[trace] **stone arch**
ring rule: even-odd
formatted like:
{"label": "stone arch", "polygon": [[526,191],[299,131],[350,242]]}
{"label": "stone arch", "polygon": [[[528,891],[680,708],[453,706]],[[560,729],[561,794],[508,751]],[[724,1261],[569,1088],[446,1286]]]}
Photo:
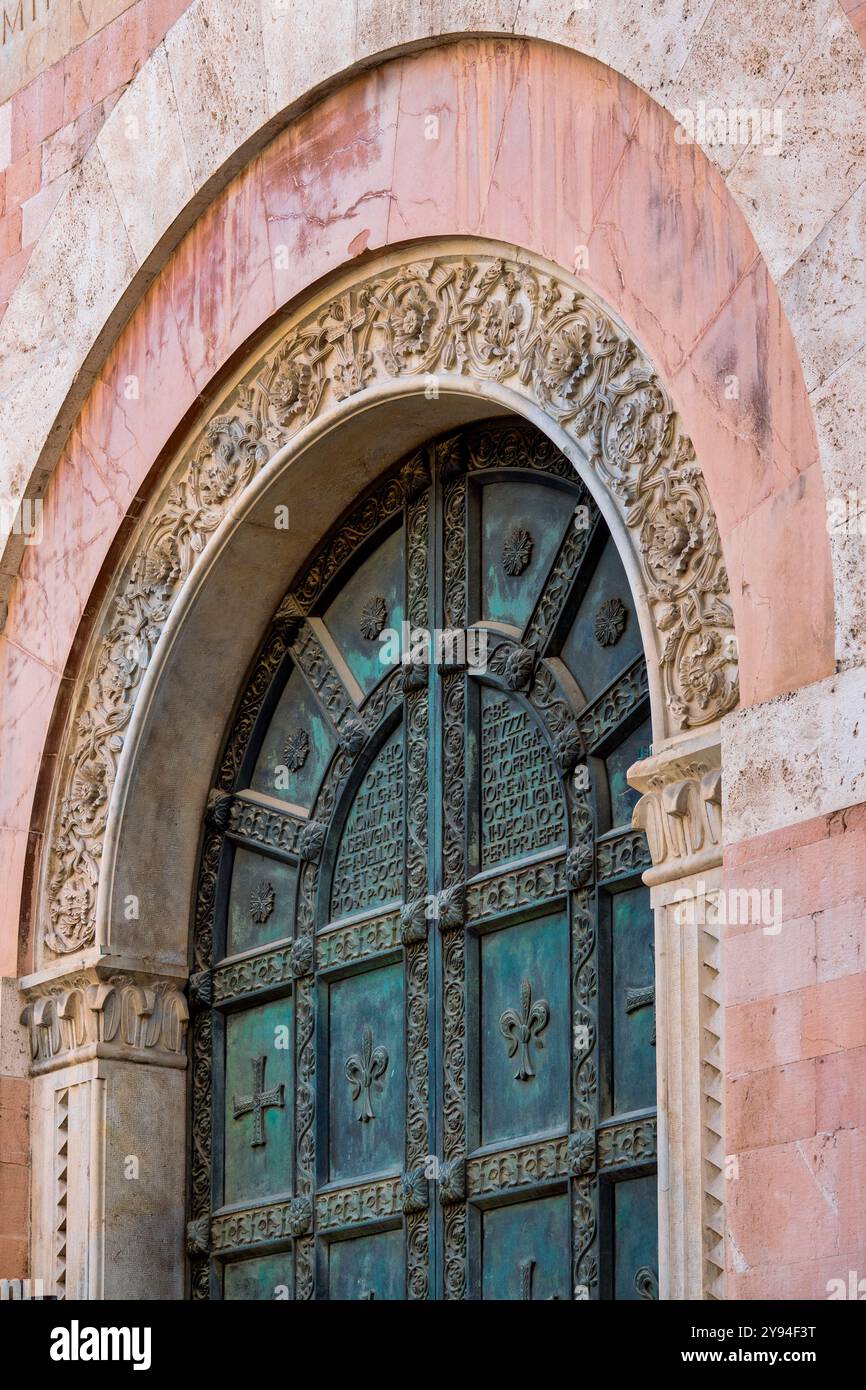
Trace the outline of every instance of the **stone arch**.
{"label": "stone arch", "polygon": [[[178,765],[182,722],[153,714],[157,683],[182,638],[173,606],[190,622],[205,574],[214,591],[244,588],[243,569],[220,580],[217,557],[230,554],[235,528],[252,524],[258,556],[247,545],[233,547],[254,572],[287,573],[282,537],[267,524],[268,508],[305,458],[332,432],[397,394],[423,419],[439,399],[467,397],[524,413],[550,435],[583,476],[616,535],[638,603],[650,674],[655,736],[659,743],[713,726],[736,705],[739,693],[734,621],[716,518],[691,443],[648,359],[608,312],[570,277],[530,258],[481,244],[458,251],[435,245],[415,245],[338,282],[279,327],[216,403],[167,478],[114,585],[83,681],[62,763],[68,770],[58,792],[59,812],[45,879],[45,959],[126,938],[122,911],[107,909],[108,893],[116,892],[113,853],[126,863],[142,863],[144,844],[130,855],[114,849],[124,835],[115,818],[142,828],[161,795],[142,770]],[[240,628],[258,633],[274,603],[273,581],[261,587]],[[180,925],[184,875],[180,876],[180,899],[149,904],[149,919]],[[218,635],[207,631],[189,648],[200,660]],[[172,745],[150,750],[143,763],[135,744],[156,738]],[[181,689],[203,678],[190,668],[180,680]],[[169,953],[182,962],[186,947],[181,936]],[[340,500],[329,469],[330,508]],[[168,842],[154,858],[170,863]],[[204,684],[210,691],[217,672],[211,667]]]}
{"label": "stone arch", "polygon": [[[541,44],[474,42],[435,48],[358,78],[274,141],[200,220],[151,287],[99,373],[46,495],[45,544],[28,548],[6,632],[8,726],[15,731],[21,785],[34,786],[42,753],[53,767],[52,711],[80,647],[79,619],[92,604],[130,508],[136,509],[159,450],[174,440],[198,397],[267,318],[321,277],[336,272],[356,252],[357,208],[363,208],[366,244],[429,231],[430,205],[414,182],[411,155],[396,159],[415,126],[399,134],[401,102],[414,112],[417,92],[431,90],[462,114],[442,134],[437,166],[444,181],[436,213],[444,234],[471,222],[474,234],[494,232],[563,266],[574,258],[574,225],[597,223],[582,277],[644,341],[689,420],[710,489],[731,573],[731,601],[737,615],[743,701],[748,704],[821,677],[833,667],[830,580],[821,480],[808,399],[775,288],[725,188],[700,151],[673,141],[671,119],[589,59]],[[520,135],[528,120],[538,135],[539,194],[528,208],[497,192],[495,154],[516,169],[528,150]],[[20,884],[29,833],[44,825],[45,794],[32,821],[30,792],[7,808],[4,821],[12,883]],[[657,167],[664,169],[665,212],[651,248],[624,235],[637,207],[652,208]],[[454,191],[467,150],[478,149],[493,120],[500,136],[469,184],[485,196],[469,210]],[[297,226],[320,229],[291,247],[290,265],[274,279],[263,231],[271,220],[278,239]],[[679,268],[697,249],[702,263],[701,298],[697,305],[679,289]],[[741,368],[742,402],[722,402],[723,369],[733,352]],[[564,152],[574,140],[603,153],[583,180]],[[305,159],[324,171],[313,196],[306,193]],[[18,887],[10,904],[8,947],[15,954]],[[344,106],[361,130],[347,137],[336,114]],[[130,373],[141,386],[140,402],[131,405],[123,393]],[[230,276],[216,284],[207,278],[227,265],[225,236],[231,237]],[[179,315],[188,316],[182,342],[165,330]],[[293,170],[288,203],[280,190],[281,169]],[[787,596],[796,581],[806,598],[792,610]],[[804,537],[796,552],[783,543],[787,528]],[[546,107],[536,101],[539,92],[562,93]],[[662,257],[647,281],[646,256]],[[374,174],[382,197],[365,192]],[[395,175],[378,184],[381,168]]]}
{"label": "stone arch", "polygon": [[[359,9],[355,0],[344,0],[326,34],[311,7],[294,7],[292,17],[256,1],[195,0],[146,62],[115,108],[50,219],[0,328],[0,354],[16,390],[0,392],[0,436],[11,460],[25,451],[31,463],[9,469],[8,492],[19,501],[43,494],[63,438],[122,320],[196,215],[203,196],[210,197],[283,126],[294,120],[326,92],[377,63],[478,30],[460,9],[446,5],[396,15],[383,3]],[[816,2],[807,4],[793,35],[768,14],[767,60],[759,87],[786,114],[799,114],[822,73],[829,114],[844,74],[846,111],[852,114],[818,152],[807,143],[815,120],[790,122],[799,130],[785,154],[800,163],[817,156],[823,180],[832,183],[837,217],[828,223],[822,206],[797,219],[791,217],[778,164],[750,146],[743,159],[732,160],[729,147],[706,141],[705,157],[718,168],[752,228],[774,279],[785,284],[785,301],[814,388],[856,343],[824,339],[816,325],[831,293],[819,270],[825,242],[835,245],[854,229],[858,207],[848,207],[848,196],[863,183],[865,154],[855,138],[866,80],[866,62],[856,34],[841,5],[828,12]],[[712,45],[714,28],[740,21],[753,41],[753,15],[747,8],[708,19],[703,6],[685,13],[675,0],[625,22],[613,9],[554,11],[542,4],[514,8],[505,2],[486,7],[483,33],[545,41],[592,56],[628,78],[671,113],[703,100],[701,44]],[[737,106],[745,81],[729,46],[723,77],[716,73],[713,103]],[[103,228],[99,274],[94,277],[74,263],[77,241],[98,225]],[[5,539],[3,573],[6,592],[22,556],[23,538],[15,529]],[[129,118],[143,119],[152,133],[150,160],[127,135]],[[827,472],[840,468],[829,421],[821,433]],[[837,594],[846,601],[851,556],[837,556]],[[839,643],[853,650],[858,640],[848,624]],[[230,49],[238,58],[227,67],[223,55]],[[798,75],[785,84],[792,65]]]}

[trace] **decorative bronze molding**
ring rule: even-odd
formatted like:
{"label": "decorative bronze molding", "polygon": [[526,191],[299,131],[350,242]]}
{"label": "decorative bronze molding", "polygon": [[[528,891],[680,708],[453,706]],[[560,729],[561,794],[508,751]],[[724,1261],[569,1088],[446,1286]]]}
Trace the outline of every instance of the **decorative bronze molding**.
{"label": "decorative bronze molding", "polygon": [[315,1201],[316,1225],[320,1232],[328,1232],[365,1225],[401,1215],[403,1211],[403,1185],[401,1177],[393,1177],[317,1194]]}
{"label": "decorative bronze molding", "polygon": [[653,1165],[657,1157],[657,1118],[653,1115],[600,1126],[597,1133],[598,1166],[601,1171],[607,1172],[639,1168],[645,1165]]}
{"label": "decorative bronze molding", "polygon": [[645,658],[641,655],[607,687],[598,698],[578,714],[578,725],[588,752],[597,752],[633,718],[638,716],[643,707],[648,715],[648,675]]}
{"label": "decorative bronze molding", "polygon": [[646,837],[641,830],[619,830],[599,838],[596,847],[596,880],[602,884],[641,874],[652,862]]}
{"label": "decorative bronze molding", "polygon": [[383,915],[379,914],[359,922],[318,932],[316,940],[316,962],[318,970],[326,970],[351,962],[390,952],[399,946],[402,938],[401,915],[399,910],[395,909]]}

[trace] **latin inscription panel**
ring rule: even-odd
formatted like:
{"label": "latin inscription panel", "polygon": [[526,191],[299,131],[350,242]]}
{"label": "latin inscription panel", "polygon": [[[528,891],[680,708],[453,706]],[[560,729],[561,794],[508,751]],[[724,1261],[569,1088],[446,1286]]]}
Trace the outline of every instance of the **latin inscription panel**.
{"label": "latin inscription panel", "polygon": [[485,687],[482,694],[481,867],[487,868],[566,842],[566,813],[558,778],[547,745],[529,713],[511,698]]}
{"label": "latin inscription panel", "polygon": [[398,900],[402,896],[403,858],[404,787],[402,730],[398,728],[384,745],[363,779],[345,825],[337,857],[332,888],[331,917],[335,919],[372,907]]}

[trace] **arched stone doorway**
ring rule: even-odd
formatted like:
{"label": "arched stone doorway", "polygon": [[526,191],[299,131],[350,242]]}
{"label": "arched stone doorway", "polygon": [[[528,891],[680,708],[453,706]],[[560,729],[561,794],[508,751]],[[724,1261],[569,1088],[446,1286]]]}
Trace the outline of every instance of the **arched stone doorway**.
{"label": "arched stone doorway", "polygon": [[[149,504],[114,578],[85,664],[56,799],[57,821],[43,880],[45,928],[36,973],[24,981],[35,1078],[39,1163],[51,1165],[74,1133],[76,1192],[40,1181],[33,1260],[54,1273],[55,1285],[102,1296],[109,1270],[112,1293],[153,1297],[140,1272],[152,1262],[165,1296],[178,1296],[184,1285],[184,987],[190,955],[189,925],[203,812],[241,679],[287,586],[365,483],[442,431],[494,416],[520,414],[554,443],[610,529],[633,598],[631,634],[641,633],[646,678],[613,691],[613,723],[634,698],[652,717],[653,748],[639,814],[654,843],[655,880],[667,893],[697,867],[707,872],[719,863],[718,722],[738,697],[733,621],[715,518],[690,442],[646,356],[604,307],[557,268],[487,242],[414,245],[320,288],[241,363],[214,407],[193,427]],[[688,989],[673,1004],[688,1021],[687,1034],[660,997],[657,1046],[670,1163],[660,1197],[659,1289],[707,1288],[720,1271],[720,1209],[709,1180],[719,1170],[718,1068],[703,1043],[714,1035],[717,997],[705,996],[705,943],[697,942]],[[124,1181],[102,1190],[89,1176],[110,1172],[156,1130],[168,1143],[132,1209]],[[109,1104],[119,1118],[107,1134],[91,1128],[93,1106]],[[189,1237],[195,1255],[212,1243],[197,1209]],[[675,935],[663,948],[673,983],[680,979]],[[612,1263],[595,1266],[596,1291],[612,1286]],[[607,1240],[599,1205],[593,1210],[593,1239]],[[664,1018],[677,1051],[675,1073],[665,1070],[669,1044]],[[629,1296],[654,1287],[648,1276],[637,1283],[630,1274]],[[646,988],[647,963],[627,988]],[[636,838],[621,842],[624,870]],[[61,1221],[63,1259],[53,1254]]]}
{"label": "arched stone doorway", "polygon": [[508,419],[470,427],[417,451],[352,505],[303,570],[276,612],[241,700],[209,803],[199,888],[193,1004],[192,1296],[239,1298],[657,1298],[655,1059],[652,913],[640,873],[650,863],[625,771],[651,744],[646,667],[634,600],[609,529],[569,461],[532,425]]}

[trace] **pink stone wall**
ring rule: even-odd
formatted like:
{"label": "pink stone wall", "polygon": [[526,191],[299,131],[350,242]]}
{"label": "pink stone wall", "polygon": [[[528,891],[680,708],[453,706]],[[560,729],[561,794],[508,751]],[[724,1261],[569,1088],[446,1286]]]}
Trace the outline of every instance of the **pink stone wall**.
{"label": "pink stone wall", "polygon": [[727,1149],[737,1163],[727,1187],[729,1298],[826,1299],[830,1279],[847,1280],[850,1269],[866,1279],[866,805],[748,841],[725,852],[725,875],[728,888],[781,889],[781,930],[775,935],[758,925],[728,926],[725,938],[726,1103]]}
{"label": "pink stone wall", "polygon": [[23,7],[7,3],[4,10],[13,17],[21,9],[21,25],[6,26],[0,51],[0,214],[0,320],[37,241],[64,188],[70,172],[96,138],[111,108],[166,32],[188,5],[190,0],[95,0],[87,5],[68,3],[52,9],[44,0],[25,0]]}
{"label": "pink stone wall", "polygon": [[28,1193],[29,1179],[29,1081],[25,1078],[0,1076],[0,1278],[25,1277],[27,1269]]}

